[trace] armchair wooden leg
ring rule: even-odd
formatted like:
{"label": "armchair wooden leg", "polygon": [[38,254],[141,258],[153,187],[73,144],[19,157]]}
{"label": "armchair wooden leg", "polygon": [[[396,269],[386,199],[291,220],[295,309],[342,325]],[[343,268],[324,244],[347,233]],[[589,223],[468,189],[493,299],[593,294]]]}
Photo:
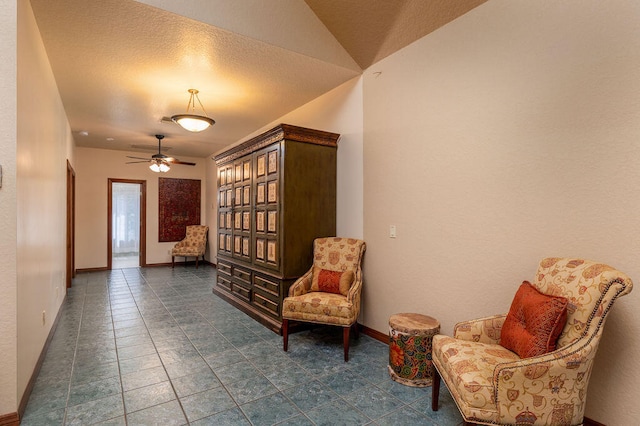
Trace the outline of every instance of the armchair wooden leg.
{"label": "armchair wooden leg", "polygon": [[289,320],[287,319],[283,319],[282,327],[283,339],[283,348],[286,353],[288,349],[288,324]]}
{"label": "armchair wooden leg", "polygon": [[172,268],[176,267],[175,266],[175,256],[172,255]]}
{"label": "armchair wooden leg", "polygon": [[349,339],[350,331],[351,327],[343,327],[343,335],[344,355],[344,361],[348,363],[349,343]]}
{"label": "armchair wooden leg", "polygon": [[433,368],[433,372],[432,393],[432,411],[436,411],[438,410],[438,406],[439,394],[441,378],[437,369]]}
{"label": "armchair wooden leg", "polygon": [[199,256],[196,256],[196,269],[198,269],[198,264]]}

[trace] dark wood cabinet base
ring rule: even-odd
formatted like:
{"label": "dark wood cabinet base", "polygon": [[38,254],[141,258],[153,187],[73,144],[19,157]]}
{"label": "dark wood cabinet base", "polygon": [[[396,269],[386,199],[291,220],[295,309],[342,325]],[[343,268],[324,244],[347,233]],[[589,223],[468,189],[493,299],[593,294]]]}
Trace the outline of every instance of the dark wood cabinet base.
{"label": "dark wood cabinet base", "polygon": [[235,297],[226,290],[221,289],[214,285],[213,289],[213,293],[217,295],[232,305],[244,312],[252,318],[281,336],[282,330],[282,322],[272,317],[263,314],[251,305]]}

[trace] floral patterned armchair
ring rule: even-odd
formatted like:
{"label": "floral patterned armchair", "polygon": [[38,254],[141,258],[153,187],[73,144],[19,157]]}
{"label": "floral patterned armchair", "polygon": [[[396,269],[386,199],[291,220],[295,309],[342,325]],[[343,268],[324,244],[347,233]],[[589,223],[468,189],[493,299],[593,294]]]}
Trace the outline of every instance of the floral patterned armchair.
{"label": "floral patterned armchair", "polygon": [[289,289],[289,296],[283,300],[283,343],[284,351],[288,350],[288,336],[289,320],[299,321],[320,324],[343,326],[344,361],[348,361],[350,327],[355,326],[355,332],[358,332],[357,321],[360,311],[360,299],[362,284],[362,274],[361,263],[366,246],[364,241],[345,238],[330,237],[315,239],[313,247],[313,266],[301,277],[292,284]]}
{"label": "floral patterned armchair", "polygon": [[204,225],[190,225],[186,227],[186,234],[183,240],[175,244],[171,252],[172,258],[172,269],[175,265],[175,256],[185,257],[185,265],[187,257],[196,257],[196,270],[198,267],[198,260],[201,255],[204,262],[204,256],[206,249],[206,245],[208,230],[208,226]]}
{"label": "floral patterned armchair", "polygon": [[440,379],[444,380],[466,423],[512,425],[580,425],[583,421],[589,378],[607,314],[618,297],[628,294],[632,289],[632,282],[628,276],[604,264],[580,259],[546,258],[541,261],[532,286],[544,295],[561,296],[568,300],[566,323],[559,336],[555,350],[541,355],[523,358],[499,345],[502,330],[506,315],[493,316],[456,324],[453,337],[438,335],[433,338],[433,363],[436,369],[432,393],[432,409],[437,411]]}

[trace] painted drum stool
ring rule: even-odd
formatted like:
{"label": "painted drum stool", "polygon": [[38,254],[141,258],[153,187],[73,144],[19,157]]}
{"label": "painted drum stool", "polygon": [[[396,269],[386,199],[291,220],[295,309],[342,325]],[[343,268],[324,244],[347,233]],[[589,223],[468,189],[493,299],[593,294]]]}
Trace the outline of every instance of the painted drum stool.
{"label": "painted drum stool", "polygon": [[423,387],[430,386],[433,380],[432,351],[432,337],[440,332],[440,323],[435,319],[425,315],[414,313],[402,313],[392,315],[389,320],[389,334],[390,334],[388,371],[393,380],[402,384],[415,387]]}

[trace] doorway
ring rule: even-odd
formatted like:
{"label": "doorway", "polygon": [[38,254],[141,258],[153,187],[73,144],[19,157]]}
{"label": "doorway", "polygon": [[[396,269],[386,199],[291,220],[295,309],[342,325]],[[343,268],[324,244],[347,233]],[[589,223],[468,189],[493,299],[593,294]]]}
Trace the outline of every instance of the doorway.
{"label": "doorway", "polygon": [[146,181],[118,179],[109,179],[108,211],[108,269],[116,269],[146,266],[146,255],[145,251],[146,243],[145,235],[146,225]]}
{"label": "doorway", "polygon": [[75,278],[75,195],[75,172],[69,161],[67,159],[67,173],[66,184],[67,188],[66,207],[66,289],[71,288],[73,278]]}

